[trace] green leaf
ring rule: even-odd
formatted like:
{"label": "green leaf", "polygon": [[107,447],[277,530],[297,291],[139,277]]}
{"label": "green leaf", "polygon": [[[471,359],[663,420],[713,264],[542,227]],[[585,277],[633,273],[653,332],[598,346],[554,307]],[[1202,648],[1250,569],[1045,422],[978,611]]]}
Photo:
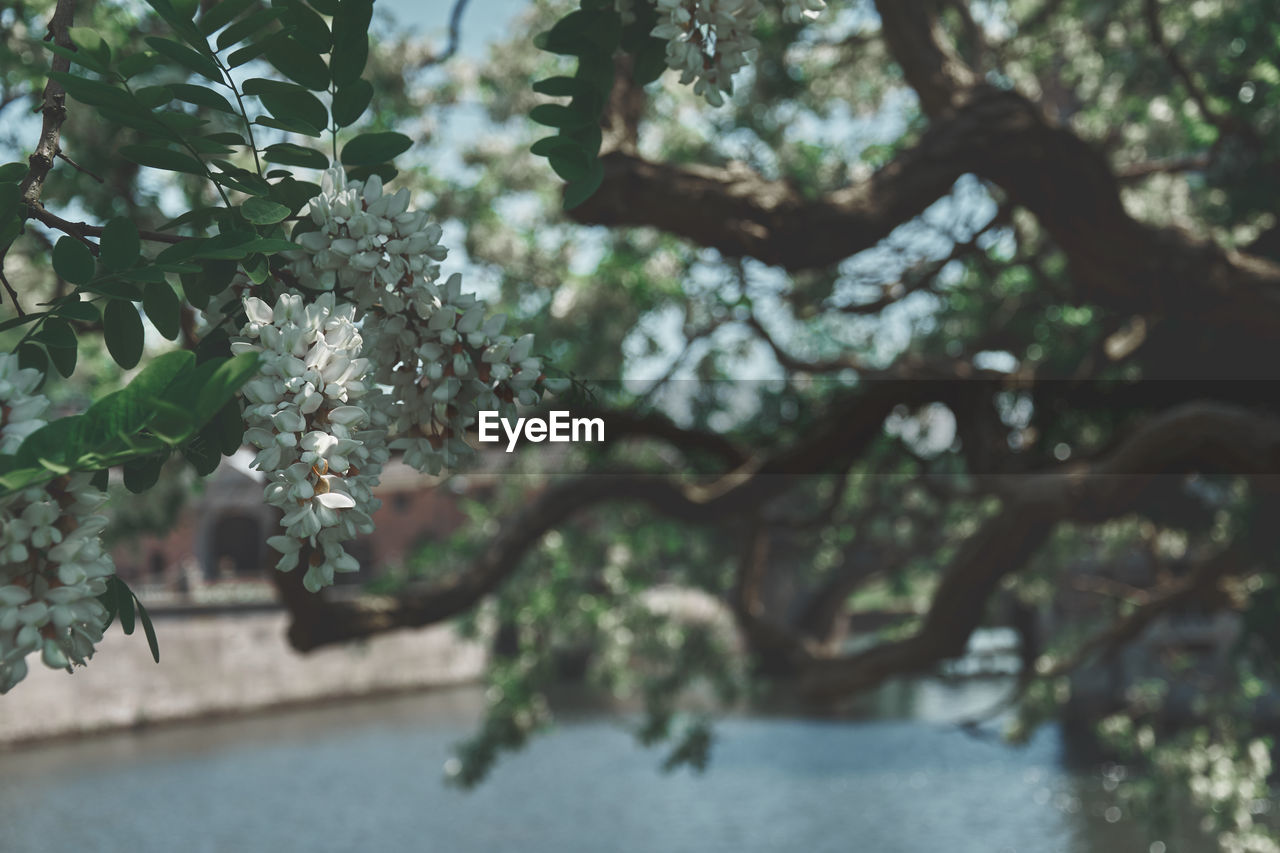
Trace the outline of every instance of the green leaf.
{"label": "green leaf", "polygon": [[83,287],[84,292],[103,295],[116,299],[123,299],[129,301],[135,301],[141,299],[142,292],[140,288],[131,282],[135,280],[149,280],[141,277],[142,274],[153,275],[157,272],[151,267],[144,267],[131,270],[111,278],[98,279]]}
{"label": "green leaf", "polygon": [[160,663],[160,655],[157,636],[151,619],[144,605],[134,595],[133,599],[137,606],[137,613],[139,620],[142,624],[145,637],[151,654],[155,663]]}
{"label": "green leaf", "polygon": [[582,149],[575,146],[571,148],[561,148],[548,155],[548,160],[554,171],[567,182],[584,181],[588,179],[591,167],[594,162],[594,158],[588,157]]}
{"label": "green leaf", "polygon": [[368,107],[373,97],[374,91],[372,86],[368,81],[361,79],[337,90],[333,98],[332,107],[333,119],[338,127],[346,127],[356,122]]}
{"label": "green leaf", "polygon": [[603,178],[603,166],[599,160],[593,160],[587,174],[584,179],[567,184],[565,188],[564,199],[564,209],[569,210],[579,205],[588,199],[599,187]]}
{"label": "green leaf", "polygon": [[234,115],[238,114],[225,97],[207,87],[189,84],[167,84],[174,98],[189,103],[214,109]]}
{"label": "green leaf", "polygon": [[[225,330],[215,329],[203,337],[197,346],[195,354],[198,366],[208,366],[210,374],[214,368],[224,360],[230,358],[230,339]],[[194,407],[194,396],[190,404]],[[193,389],[198,393],[199,387]]]}
{"label": "green leaf", "polygon": [[650,37],[634,52],[633,79],[637,85],[644,86],[658,79],[667,68],[666,59],[666,41]]}
{"label": "green leaf", "polygon": [[76,350],[77,342],[75,332],[66,320],[55,316],[50,316],[45,320],[40,331],[35,337],[45,344],[50,348],[68,349]]}
{"label": "green leaf", "polygon": [[183,44],[166,38],[151,36],[144,41],[158,53],[188,70],[206,78],[212,82],[223,84],[222,76],[217,66],[210,58]]}
{"label": "green leaf", "polygon": [[286,76],[311,90],[324,91],[328,89],[330,80],[329,70],[324,61],[315,50],[289,36],[276,42],[266,53],[267,60],[278,70]]}
{"label": "green leaf", "polygon": [[234,150],[224,145],[212,142],[203,137],[187,138],[188,145],[198,154],[213,157],[215,156],[220,157],[234,154]]}
{"label": "green leaf", "polygon": [[556,54],[580,56],[593,53],[610,56],[616,48],[621,35],[620,18],[614,10],[586,10],[580,9],[570,13],[555,23],[550,30],[535,37],[534,44],[541,49]]}
{"label": "green leaf", "polygon": [[212,296],[221,292],[232,282],[236,269],[236,263],[232,261],[208,261],[201,264],[200,272],[192,274],[183,274],[181,278],[185,300],[197,308],[204,309]]}
{"label": "green leaf", "polygon": [[51,313],[75,321],[89,323],[97,323],[101,317],[100,311],[94,303],[79,301],[78,294],[74,294],[66,301],[61,303],[53,308]]}
{"label": "green leaf", "polygon": [[139,457],[125,462],[123,466],[123,477],[125,487],[131,492],[136,494],[145,491],[155,485],[163,467],[166,457],[161,455]]}
{"label": "green leaf", "polygon": [[344,145],[340,158],[341,163],[346,166],[376,165],[389,161],[412,146],[412,140],[403,134],[392,132],[379,132],[359,135]]}
{"label": "green leaf", "polygon": [[60,375],[67,378],[73,374],[77,358],[77,339],[74,331],[67,321],[58,317],[48,317],[35,337],[45,345],[50,359]]}
{"label": "green leaf", "polygon": [[252,6],[256,0],[221,0],[210,6],[197,23],[197,27],[201,34],[208,36],[225,26]]}
{"label": "green leaf", "polygon": [[141,246],[138,230],[133,221],[126,217],[115,217],[105,225],[100,241],[100,259],[104,267],[112,271],[120,271],[132,267],[140,254]]}
{"label": "green leaf", "polygon": [[122,58],[117,64],[116,69],[124,78],[128,79],[151,70],[160,63],[161,57],[154,53],[145,51]]}
{"label": "green leaf", "polygon": [[275,44],[286,37],[286,31],[277,31],[266,37],[250,44],[231,53],[227,58],[227,64],[230,68],[234,69],[263,55]]}
{"label": "green leaf", "polygon": [[535,92],[552,96],[584,96],[589,97],[597,94],[597,90],[588,80],[578,77],[558,76],[536,81],[532,86]]}
{"label": "green leaf", "polygon": [[320,131],[328,125],[328,111],[320,100],[308,90],[296,84],[255,78],[245,81],[243,88],[244,93],[258,96],[269,112],[277,118],[283,120],[298,119]]}
{"label": "green leaf", "polygon": [[107,622],[104,629],[110,625],[114,620],[119,608],[118,603],[117,591],[118,577],[113,574],[106,579],[106,588],[103,594],[97,597],[107,611]]}
{"label": "green leaf", "polygon": [[[81,434],[87,447],[101,449],[124,445],[122,439],[137,435],[144,427],[159,435],[154,423],[159,413],[166,411],[161,404],[161,397],[173,386],[185,387],[195,374],[193,353],[180,350],[163,354],[151,360],[125,388],[100,398],[83,414]],[[190,406],[178,410],[176,416],[169,410],[167,433],[161,438],[172,445],[189,437],[199,424]],[[130,444],[136,445],[138,440],[134,438]]]}
{"label": "green leaf", "polygon": [[264,152],[264,158],[267,162],[318,169],[326,169],[329,165],[329,160],[322,152],[290,143],[277,143],[267,147]]}
{"label": "green leaf", "polygon": [[64,72],[53,71],[49,73],[49,78],[58,81],[71,97],[89,106],[112,107],[127,113],[140,110],[139,104],[124,90],[107,84]]}
{"label": "green leaf", "polygon": [[47,50],[72,62],[104,75],[110,74],[110,68],[100,61],[94,54],[84,50],[76,50],[68,48],[49,42],[40,42]]}
{"label": "green leaf", "polygon": [[205,135],[203,138],[216,143],[229,146],[246,146],[249,144],[239,132],[225,131]]}
{"label": "green leaf", "polygon": [[288,176],[272,186],[270,196],[272,200],[284,205],[289,209],[291,214],[299,212],[311,199],[320,194],[320,186],[311,182],[295,180],[292,176]]}
{"label": "green leaf", "polygon": [[176,340],[180,332],[181,304],[173,290],[167,282],[154,282],[146,285],[142,302],[145,313],[159,332],[168,340]]}
{"label": "green leaf", "polygon": [[65,473],[70,469],[66,463],[79,451],[76,436],[81,433],[82,416],[72,416],[56,419],[26,436],[15,455],[22,464],[39,465],[57,473]]}
{"label": "green leaf", "polygon": [[384,184],[389,183],[399,172],[392,164],[382,164],[357,167],[345,170],[348,181],[367,181],[372,175],[377,174]]}
{"label": "green leaf", "polygon": [[368,57],[368,30],[372,18],[373,0],[340,0],[334,16],[332,29],[334,35],[330,66],[333,82],[340,88],[351,84],[361,77]]}
{"label": "green leaf", "polygon": [[547,157],[553,154],[567,149],[580,152],[585,156],[586,152],[578,142],[564,135],[554,135],[537,140],[530,148],[531,153],[540,156]]}
{"label": "green leaf", "polygon": [[598,117],[612,89],[615,75],[615,67],[611,53],[606,54],[589,54],[580,57],[574,79],[585,82],[593,90],[586,93],[575,95],[575,102],[592,112],[594,116]]}
{"label": "green leaf", "polygon": [[216,44],[219,51],[225,50],[250,36],[260,34],[270,23],[284,15],[286,10],[282,7],[275,7],[258,11],[233,24],[219,34]]}
{"label": "green leaf", "polygon": [[254,119],[254,124],[316,138],[323,136],[323,129],[312,125],[299,119],[290,119],[284,120],[269,116],[259,116]]}
{"label": "green leaf", "polygon": [[103,66],[109,68],[111,63],[111,51],[109,46],[99,33],[91,28],[85,27],[71,27],[68,31],[68,35],[79,50],[90,55]]}
{"label": "green leaf", "polygon": [[241,207],[241,211],[247,221],[256,225],[270,225],[281,221],[289,216],[291,211],[288,207],[266,199],[256,197],[247,200]]}
{"label": "green leaf", "polygon": [[128,160],[143,166],[165,170],[204,176],[207,172],[199,161],[185,153],[152,145],[128,145],[120,148],[119,153]]}
{"label": "green leaf", "polygon": [[[200,47],[205,41],[192,22],[190,14],[185,14],[167,0],[145,0],[148,4],[164,19],[177,34],[194,47]],[[194,6],[189,10],[194,12]]]}
{"label": "green leaf", "polygon": [[212,437],[216,439],[218,449],[222,456],[233,456],[242,445],[245,426],[239,401],[234,398],[225,404],[217,413],[211,423],[212,430]]}
{"label": "green leaf", "polygon": [[108,351],[117,364],[126,369],[131,369],[138,364],[143,350],[144,330],[140,316],[132,302],[120,300],[111,300],[104,309],[104,336]]}
{"label": "green leaf", "polygon": [[199,389],[196,412],[201,419],[210,417],[231,399],[241,386],[255,375],[259,368],[259,355],[253,351],[234,356],[219,365]]}
{"label": "green leaf", "polygon": [[217,469],[221,459],[221,455],[218,451],[212,439],[205,434],[204,429],[188,442],[182,446],[182,453],[200,476],[207,476]]}
{"label": "green leaf", "polygon": [[135,619],[134,600],[132,595],[122,581],[116,578],[117,586],[116,592],[117,600],[117,613],[123,632],[127,635],[131,635],[135,628]]}
{"label": "green leaf", "polygon": [[72,284],[85,284],[94,276],[95,262],[89,249],[78,240],[68,235],[60,238],[55,245],[52,255],[52,261],[55,272],[64,280]]}
{"label": "green leaf", "polygon": [[321,16],[298,0],[291,0],[285,4],[288,10],[284,23],[293,27],[292,38],[314,55],[329,53],[332,43],[332,37],[328,26]]}
{"label": "green leaf", "polygon": [[211,161],[220,171],[212,175],[213,179],[220,183],[251,195],[259,196],[266,195],[269,191],[269,184],[254,172],[240,167],[227,161],[219,160]]}
{"label": "green leaf", "polygon": [[28,173],[29,167],[28,163],[18,162],[0,165],[0,183],[16,183],[21,181]]}
{"label": "green leaf", "polygon": [[169,86],[163,85],[141,87],[133,92],[134,97],[140,105],[149,110],[153,110],[173,100],[173,91]]}
{"label": "green leaf", "polygon": [[592,122],[594,116],[584,111],[557,104],[542,104],[532,108],[529,113],[529,118],[538,123],[552,127],[564,129],[570,129],[585,126]]}

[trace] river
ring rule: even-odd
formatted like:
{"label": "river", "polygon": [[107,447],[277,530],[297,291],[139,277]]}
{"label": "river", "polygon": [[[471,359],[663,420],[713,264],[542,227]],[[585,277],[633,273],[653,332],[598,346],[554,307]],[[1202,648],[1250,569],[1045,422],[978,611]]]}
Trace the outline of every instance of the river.
{"label": "river", "polygon": [[1209,853],[1210,843],[1155,837],[1143,823],[1128,819],[1103,793],[1103,779],[1095,770],[1075,769],[1060,731],[1048,726],[1021,749],[963,732],[947,721],[999,694],[989,685],[949,687],[934,682],[909,684],[881,694],[866,717],[855,722],[733,716],[718,723],[712,763],[705,774],[660,772],[661,753],[639,747],[621,720],[581,707],[562,716],[555,729],[501,764],[479,789],[466,793],[442,785],[441,769],[453,745],[469,732],[483,697],[477,689],[467,688],[89,738],[0,752],[0,852],[16,853],[195,853],[425,851],[432,853],[582,853],[658,851],[934,853]]}

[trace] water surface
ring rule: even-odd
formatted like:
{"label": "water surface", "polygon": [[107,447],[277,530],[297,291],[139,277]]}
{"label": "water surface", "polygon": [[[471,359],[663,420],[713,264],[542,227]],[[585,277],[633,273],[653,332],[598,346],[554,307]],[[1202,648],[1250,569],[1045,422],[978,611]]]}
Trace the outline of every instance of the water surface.
{"label": "water surface", "polygon": [[[4,853],[228,853],[246,851],[397,851],[571,853],[662,851],[945,853],[1146,853],[1157,839],[1149,829],[1112,811],[1097,774],[1064,769],[1064,742],[1057,729],[1047,728],[1020,750],[964,733],[946,721],[975,696],[946,688],[916,685],[882,695],[879,707],[913,712],[914,719],[871,719],[857,722],[735,717],[720,723],[712,763],[705,775],[660,772],[661,753],[642,749],[619,719],[580,709],[525,751],[501,762],[491,779],[472,793],[444,787],[441,771],[453,744],[469,732],[482,697],[468,689],[101,737],[0,753],[0,850]],[[1213,845],[1162,838],[1169,853],[1208,853]]]}

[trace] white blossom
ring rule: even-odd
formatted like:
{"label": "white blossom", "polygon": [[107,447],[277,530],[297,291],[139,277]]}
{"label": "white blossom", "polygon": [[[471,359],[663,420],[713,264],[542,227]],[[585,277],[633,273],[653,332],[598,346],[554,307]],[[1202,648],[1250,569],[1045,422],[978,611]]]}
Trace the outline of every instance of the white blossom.
{"label": "white blossom", "polygon": [[371,492],[387,456],[383,430],[373,425],[374,417],[358,404],[370,391],[364,379],[369,371],[368,360],[361,357],[362,339],[354,324],[355,304],[338,304],[330,291],[308,304],[297,292],[285,292],[271,305],[256,296],[244,298],[247,322],[232,347],[235,352],[256,351],[261,354],[260,376],[244,386],[246,430],[244,439],[260,449],[253,464],[268,476],[263,495],[268,503],[282,510],[283,535],[271,537],[269,544],[282,554],[276,568],[286,571],[296,568],[303,543],[310,545],[311,558],[303,583],[312,592],[333,581],[334,571],[357,571],[358,563],[347,555],[342,543],[374,529],[371,516],[380,503]]}
{"label": "white blossom", "polygon": [[[38,651],[46,666],[66,669],[91,657],[107,623],[107,611],[96,597],[106,592],[106,581],[115,568],[99,537],[107,519],[93,514],[106,496],[90,484],[90,475],[77,473],[0,498],[0,693],[5,693],[27,675],[27,656]],[[41,378],[37,370],[19,369],[16,356],[0,353],[0,453],[14,453],[26,436],[43,425],[49,400],[33,391]]]}
{"label": "white blossom", "polygon": [[[681,74],[680,84],[693,84],[695,93],[702,96],[713,106],[722,106],[725,95],[732,94],[732,75],[749,63],[760,43],[750,34],[755,21],[766,10],[762,0],[656,0],[658,22],[650,32],[652,36],[666,41],[666,65]],[[781,0],[782,19],[790,23],[801,23],[816,17],[825,7],[825,0]],[[635,0],[615,0],[615,6],[624,24],[635,20]]]}

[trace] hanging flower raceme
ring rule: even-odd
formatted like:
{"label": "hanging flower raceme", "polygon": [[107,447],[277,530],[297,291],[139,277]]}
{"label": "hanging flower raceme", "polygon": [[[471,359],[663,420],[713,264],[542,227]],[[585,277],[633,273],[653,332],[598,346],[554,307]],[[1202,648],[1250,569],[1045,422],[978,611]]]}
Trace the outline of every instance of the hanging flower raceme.
{"label": "hanging flower raceme", "polygon": [[[72,474],[39,486],[33,486],[0,499],[0,693],[6,692],[27,675],[26,656],[38,651],[46,665],[59,669],[85,663],[102,637],[108,613],[96,597],[106,592],[106,580],[115,570],[98,537],[107,519],[93,514],[107,495],[91,485],[89,474]],[[33,391],[41,379],[38,371],[19,368],[16,356],[0,353],[0,453],[12,454],[27,435],[42,426],[49,400]]]}
{"label": "hanging flower raceme", "polygon": [[486,316],[486,305],[473,294],[463,292],[460,274],[438,283],[439,265],[448,251],[439,243],[441,228],[419,211],[409,211],[407,189],[393,195],[384,193],[379,177],[347,184],[340,169],[325,174],[322,195],[311,202],[310,211],[316,229],[297,238],[309,252],[296,256],[292,269],[300,283],[320,289],[336,288],[341,296],[355,301],[372,372],[371,380],[385,390],[369,401],[381,414],[390,433],[390,449],[403,451],[405,463],[432,474],[472,453],[462,434],[474,424],[481,409],[509,413],[516,402],[532,404],[540,397],[534,387],[541,377],[541,363],[531,355],[532,335],[516,339],[503,334],[504,315]]}
{"label": "hanging flower raceme", "polygon": [[312,591],[333,582],[334,573],[359,569],[342,544],[373,529],[372,514],[381,503],[372,495],[382,468],[394,450],[412,467],[433,474],[473,452],[462,436],[476,422],[480,409],[509,413],[516,402],[531,404],[539,398],[540,362],[531,355],[532,335],[517,340],[502,334],[504,316],[486,317],[484,303],[462,289],[458,274],[438,284],[441,229],[419,211],[410,211],[408,192],[383,194],[380,178],[347,184],[341,169],[331,169],[323,177],[322,194],[309,202],[313,230],[294,236],[304,250],[291,254],[288,274],[299,288],[322,293],[310,304],[294,289],[280,295],[273,306],[253,295],[243,299],[247,321],[232,349],[262,353],[261,375],[245,386],[247,440],[260,449],[254,464],[267,475],[266,501],[283,510],[283,533],[268,540],[282,555],[278,569],[293,570],[305,546],[309,546],[309,564],[303,584]]}
{"label": "hanging flower raceme", "polygon": [[[702,95],[713,107],[723,105],[725,95],[732,93],[732,76],[749,62],[752,54],[760,45],[751,33],[757,19],[766,10],[761,0],[656,0],[658,22],[651,32],[652,36],[666,41],[666,64],[681,73],[680,84],[694,83],[694,94]],[[815,16],[826,7],[824,0],[782,0],[782,17],[788,23],[800,23]],[[635,19],[634,0],[614,0],[624,22]]]}
{"label": "hanging flower raceme", "polygon": [[245,385],[246,441],[259,448],[254,464],[268,478],[264,493],[267,503],[283,510],[283,533],[268,540],[283,555],[276,568],[286,571],[296,568],[303,545],[311,546],[304,586],[313,591],[332,583],[335,572],[358,571],[358,562],[346,552],[343,543],[374,529],[371,515],[380,504],[371,491],[388,456],[377,410],[357,405],[368,393],[369,362],[360,356],[362,337],[353,322],[355,304],[338,304],[330,292],[307,304],[299,293],[285,292],[273,306],[254,296],[243,300],[248,321],[232,346],[234,352],[256,351],[261,354],[261,375]]}

